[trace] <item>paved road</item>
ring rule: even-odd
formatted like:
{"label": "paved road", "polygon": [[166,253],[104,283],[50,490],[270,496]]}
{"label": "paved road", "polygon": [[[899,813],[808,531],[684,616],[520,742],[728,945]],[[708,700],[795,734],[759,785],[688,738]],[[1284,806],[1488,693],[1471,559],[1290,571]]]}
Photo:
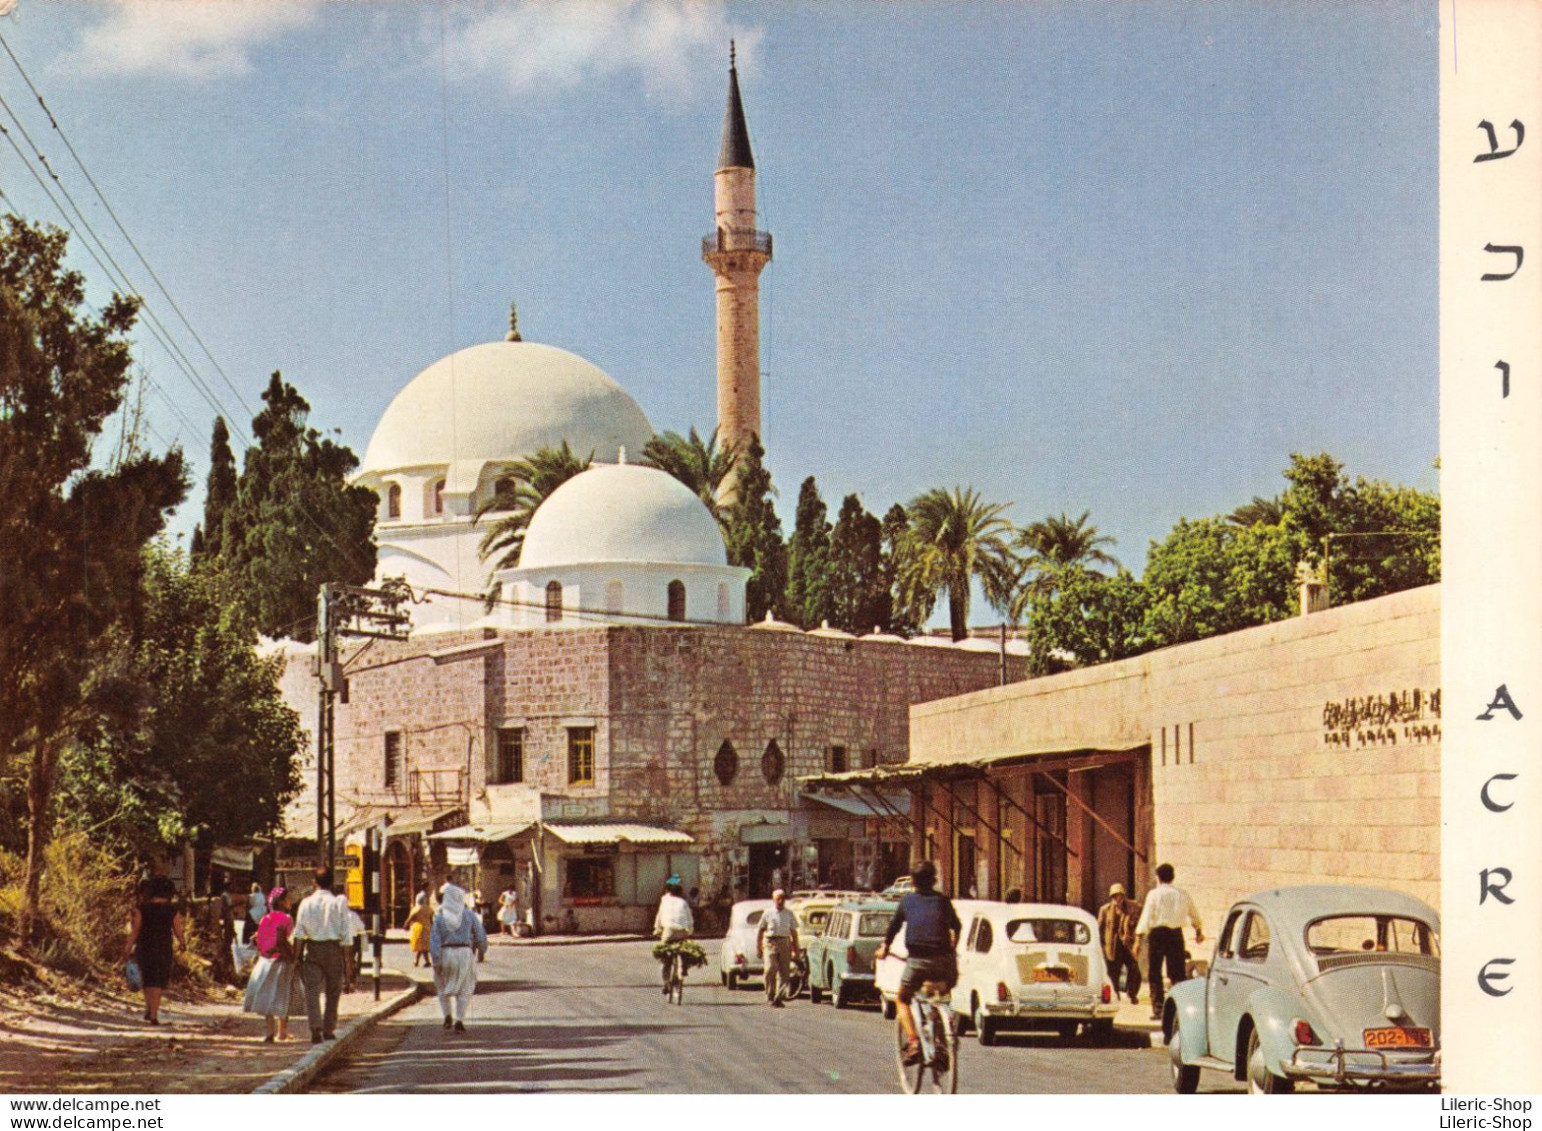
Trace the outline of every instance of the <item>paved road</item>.
{"label": "paved road", "polygon": [[[427,998],[378,1026],[350,1055],[311,1087],[316,1092],[466,1092],[886,1093],[896,1091],[892,1030],[872,1005],[837,1011],[830,1005],[811,1006],[806,997],[782,1010],[768,1009],[758,988],[729,992],[709,973],[695,972],[679,1008],[664,1002],[646,942],[551,946],[494,946],[485,965],[466,1034],[443,1032],[435,998]],[[1169,1088],[1165,1054],[1127,1036],[1099,1045],[1084,1037],[1069,1042],[1050,1036],[1005,1036],[1000,1046],[983,1048],[969,1037],[961,1045],[961,1092],[1166,1092]]]}

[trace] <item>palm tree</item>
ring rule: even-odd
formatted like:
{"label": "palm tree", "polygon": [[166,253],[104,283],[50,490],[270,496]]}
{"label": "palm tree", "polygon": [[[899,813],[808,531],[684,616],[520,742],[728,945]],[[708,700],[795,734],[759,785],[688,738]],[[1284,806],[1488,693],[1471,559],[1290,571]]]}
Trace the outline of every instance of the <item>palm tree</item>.
{"label": "palm tree", "polygon": [[1009,613],[1014,621],[1021,620],[1034,596],[1055,591],[1061,571],[1073,567],[1091,570],[1104,566],[1119,569],[1120,562],[1101,548],[1116,543],[1112,536],[1099,534],[1096,526],[1089,524],[1090,511],[1086,511],[1074,521],[1064,513],[1031,523],[1017,530],[1016,546],[1026,554],[1023,573],[1033,579],[1016,592],[1010,604]]}
{"label": "palm tree", "polygon": [[952,637],[955,641],[965,639],[972,580],[979,578],[984,596],[994,609],[1004,610],[1010,601],[1021,566],[1009,543],[1012,525],[1001,515],[1007,505],[985,503],[972,488],[935,489],[922,494],[908,504],[909,526],[899,542],[899,584],[904,603],[923,617],[929,613],[941,591],[947,592]]}
{"label": "palm tree", "polygon": [[590,467],[593,453],[581,459],[574,455],[566,439],[559,447],[544,447],[510,466],[495,495],[477,509],[472,522],[478,521],[489,512],[508,512],[491,525],[478,547],[481,561],[496,558],[496,569],[517,567],[529,522],[537,509],[560,485]]}
{"label": "palm tree", "polygon": [[739,452],[733,445],[718,448],[718,429],[714,429],[704,443],[695,429],[691,427],[688,437],[681,437],[678,433],[668,432],[652,437],[643,448],[641,464],[669,473],[699,496],[720,524],[725,517],[719,502],[719,492],[738,464]]}
{"label": "palm tree", "polygon": [[1239,527],[1249,528],[1260,523],[1266,526],[1278,526],[1283,520],[1283,506],[1279,497],[1267,498],[1255,496],[1250,502],[1237,508],[1227,516],[1227,521]]}

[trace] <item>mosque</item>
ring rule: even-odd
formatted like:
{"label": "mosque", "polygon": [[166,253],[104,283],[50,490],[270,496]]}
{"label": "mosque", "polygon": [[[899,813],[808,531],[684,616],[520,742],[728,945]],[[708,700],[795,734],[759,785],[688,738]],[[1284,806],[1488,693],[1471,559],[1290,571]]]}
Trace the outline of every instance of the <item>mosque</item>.
{"label": "mosque", "polygon": [[[429,366],[395,396],[370,439],[357,480],[379,494],[377,581],[403,577],[416,593],[410,640],[351,646],[342,657],[348,683],[334,714],[337,819],[359,905],[378,863],[382,912],[399,923],[417,891],[447,874],[491,893],[516,884],[536,929],[623,930],[646,928],[665,877],[676,873],[707,900],[768,894],[773,885],[883,885],[906,866],[911,845],[886,817],[910,804],[907,796],[805,796],[799,777],[906,761],[910,705],[1001,683],[1008,660],[972,641],[958,647],[746,621],[746,569],[729,564],[719,525],[703,501],[670,475],[632,462],[655,431],[641,407],[605,372],[568,350],[522,340],[514,326],[505,340],[467,347]],[[760,433],[758,277],[772,258],[772,237],[756,228],[755,169],[736,68],[731,62],[722,141],[714,178],[715,226],[700,248],[716,287],[719,442],[741,446]],[[497,497],[516,461],[562,442],[594,464],[556,489],[533,514],[516,568],[490,568],[477,554],[491,516],[474,517]],[[315,656],[296,651],[285,675],[286,695],[307,720],[315,716]],[[287,823],[297,838],[314,830],[314,770]],[[306,860],[280,853],[276,869],[298,871]],[[480,596],[494,586],[501,599],[490,607]]]}

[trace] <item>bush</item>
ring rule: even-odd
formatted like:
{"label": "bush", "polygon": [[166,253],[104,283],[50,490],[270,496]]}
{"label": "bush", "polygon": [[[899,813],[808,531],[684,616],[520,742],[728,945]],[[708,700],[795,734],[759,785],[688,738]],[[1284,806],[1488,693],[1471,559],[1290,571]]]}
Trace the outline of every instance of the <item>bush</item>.
{"label": "bush", "polygon": [[[45,850],[38,923],[40,933],[32,952],[35,958],[54,971],[82,979],[122,963],[136,887],[130,863],[77,831],[57,837]],[[23,900],[24,860],[13,853],[0,852],[0,917],[12,932]]]}

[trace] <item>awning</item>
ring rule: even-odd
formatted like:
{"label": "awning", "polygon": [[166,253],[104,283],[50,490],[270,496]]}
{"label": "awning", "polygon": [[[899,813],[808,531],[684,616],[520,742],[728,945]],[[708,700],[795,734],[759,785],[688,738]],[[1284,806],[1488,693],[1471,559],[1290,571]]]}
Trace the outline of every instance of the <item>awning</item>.
{"label": "awning", "polygon": [[442,831],[428,834],[428,839],[440,841],[466,841],[483,844],[500,842],[512,838],[533,827],[532,821],[512,824],[488,825],[468,824]]}
{"label": "awning", "polygon": [[250,848],[219,846],[212,851],[211,865],[233,871],[252,871],[255,864],[255,853]]}
{"label": "awning", "polygon": [[693,838],[684,832],[655,826],[623,823],[609,824],[545,823],[544,830],[565,844],[622,844],[655,845],[694,844]]}
{"label": "awning", "polygon": [[404,817],[387,826],[387,837],[403,836],[430,832],[436,822],[449,815],[456,812],[458,807],[452,807],[425,814]]}
{"label": "awning", "polygon": [[478,849],[473,846],[452,846],[447,847],[446,863],[451,866],[476,866],[480,861]]}
{"label": "awning", "polygon": [[1059,758],[1111,756],[1123,758],[1149,748],[1149,742],[1131,746],[1121,745],[1004,752],[967,760],[943,762],[910,762],[835,773],[822,773],[797,777],[798,782],[805,787],[836,786],[852,787],[892,785],[905,786],[925,780],[958,780],[979,779],[990,768],[1051,762]]}
{"label": "awning", "polygon": [[867,796],[827,795],[806,792],[799,795],[804,799],[825,805],[855,817],[866,818],[880,818],[908,814],[912,803],[909,791],[902,793],[892,793],[878,794],[876,799],[870,800]]}

